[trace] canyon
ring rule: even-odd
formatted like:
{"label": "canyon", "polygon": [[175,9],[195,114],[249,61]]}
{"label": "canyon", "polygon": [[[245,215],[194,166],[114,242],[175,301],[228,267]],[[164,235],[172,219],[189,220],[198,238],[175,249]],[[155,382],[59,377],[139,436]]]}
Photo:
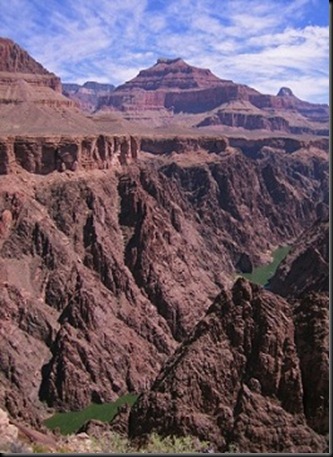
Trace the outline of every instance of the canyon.
{"label": "canyon", "polygon": [[[235,445],[240,452],[324,452],[327,447],[328,419],[328,234],[329,176],[328,107],[301,101],[286,87],[275,96],[263,95],[253,89],[217,77],[208,70],[191,67],[181,59],[161,59],[151,68],[140,72],[137,78],[103,94],[93,84],[87,98],[66,97],[59,78],[47,71],[11,40],[0,39],[0,406],[15,421],[45,433],[44,419],[54,412],[82,409],[91,403],[107,403],[128,392],[141,394],[125,421],[130,439],[138,440],[155,431],[162,435],[191,435],[210,442],[214,449],[225,453]],[[294,246],[270,282],[268,290],[237,277],[254,266],[268,262],[274,249],[287,243]],[[66,87],[74,95],[80,88]]]}
{"label": "canyon", "polygon": [[[272,280],[271,290],[267,291],[243,279],[238,279],[230,290],[222,290],[207,311],[206,315],[195,327],[164,365],[150,390],[141,395],[131,411],[129,419],[129,433],[132,439],[143,438],[154,431],[167,435],[192,435],[202,440],[209,438],[215,452],[263,453],[272,448],[277,452],[327,452],[328,448],[329,342],[328,253],[328,221],[321,221],[300,237]],[[326,267],[318,270],[302,260],[312,249]],[[292,275],[297,276],[299,282],[292,290],[288,289],[288,282]],[[310,275],[312,279],[307,288],[300,286],[301,279],[305,283]],[[287,301],[281,298],[280,294],[286,297]]]}

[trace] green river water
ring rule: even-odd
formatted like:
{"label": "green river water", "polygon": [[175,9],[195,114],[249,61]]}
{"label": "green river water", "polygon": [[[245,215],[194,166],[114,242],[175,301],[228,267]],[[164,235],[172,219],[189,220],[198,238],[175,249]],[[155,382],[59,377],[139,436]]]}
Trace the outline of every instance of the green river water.
{"label": "green river water", "polygon": [[264,286],[268,283],[268,281],[274,274],[282,260],[286,257],[290,250],[291,246],[278,247],[272,254],[273,260],[271,263],[254,268],[252,273],[246,273],[242,274],[242,276],[254,283]]}

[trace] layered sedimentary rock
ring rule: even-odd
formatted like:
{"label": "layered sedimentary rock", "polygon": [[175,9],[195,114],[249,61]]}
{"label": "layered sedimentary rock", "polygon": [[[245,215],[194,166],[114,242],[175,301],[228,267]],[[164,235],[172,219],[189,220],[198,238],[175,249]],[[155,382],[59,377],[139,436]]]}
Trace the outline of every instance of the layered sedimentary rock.
{"label": "layered sedimentary rock", "polygon": [[311,120],[319,122],[327,122],[329,119],[329,114],[328,105],[324,104],[314,104],[301,100],[292,93],[291,89],[284,87],[282,87],[276,96],[268,95],[254,95],[249,98],[251,103],[260,108],[270,108],[279,109],[294,110]]}
{"label": "layered sedimentary rock", "polygon": [[[130,111],[160,111],[167,110],[171,114],[186,113],[202,113],[209,112],[194,126],[201,127],[221,125],[244,128],[249,130],[260,129],[272,131],[283,131],[293,133],[309,133],[328,136],[328,127],[329,113],[327,105],[312,104],[301,100],[294,96],[289,88],[282,88],[276,96],[262,94],[250,87],[219,78],[206,69],[194,67],[178,58],[176,59],[159,59],[155,65],[139,73],[137,77],[116,88],[110,95],[100,98],[97,108],[103,110],[111,109],[123,111],[125,116],[133,116]],[[166,117],[163,122],[171,122]]]}
{"label": "layered sedimentary rock", "polygon": [[28,137],[26,136],[8,137],[0,138],[0,174],[7,174],[13,172],[21,168],[26,170],[31,173],[42,174],[46,174],[56,171],[61,171],[70,170],[75,171],[79,169],[84,170],[115,168],[119,165],[125,165],[137,159],[141,142],[136,138],[129,135],[96,135],[94,136],[44,136],[40,137],[32,136]]}
{"label": "layered sedimentary rock", "polygon": [[209,110],[229,99],[236,97],[240,94],[245,96],[249,93],[256,94],[256,91],[245,86],[238,85],[229,80],[222,80],[208,70],[195,67],[189,65],[181,59],[159,59],[153,67],[141,71],[136,78],[116,88],[110,96],[101,98],[98,108],[109,106],[122,110],[151,109],[159,109],[166,108],[176,112],[184,111],[191,112],[200,112]]}
{"label": "layered sedimentary rock", "polygon": [[26,73],[42,75],[48,75],[50,74],[41,64],[36,61],[25,51],[19,46],[11,40],[4,38],[0,38],[0,72],[22,73]]}
{"label": "layered sedimentary rock", "polygon": [[76,135],[84,133],[97,134],[98,132],[93,122],[81,113],[76,107],[76,103],[63,95],[60,78],[49,72],[37,62],[26,52],[11,40],[0,38],[0,135],[33,135],[37,136],[57,134],[71,134]]}
{"label": "layered sedimentary rock", "polygon": [[98,105],[100,97],[109,95],[113,91],[115,87],[110,84],[103,84],[91,81],[88,81],[82,85],[66,83],[62,84],[62,89],[63,95],[67,96],[72,100],[76,102],[80,109],[84,111],[89,113],[94,112]]}
{"label": "layered sedimentary rock", "polygon": [[[228,293],[237,269],[245,270],[269,260],[271,251],[280,244],[293,241],[328,209],[328,139],[258,135],[249,139],[239,133],[226,136],[193,132],[185,134],[148,134],[132,130],[116,132],[109,116],[87,117],[71,106],[72,102],[59,93],[59,80],[32,60],[13,43],[2,42],[0,90],[0,324],[0,405],[14,417],[39,427],[48,407],[60,410],[79,409],[93,402],[108,402],[125,393],[148,391],[159,370],[163,369],[151,392],[142,398],[132,416],[143,417],[152,398],[154,424],[148,418],[145,429],[130,429],[133,437],[155,428],[164,433],[179,429],[178,433],[197,431],[203,439],[210,439],[219,450],[232,449],[235,442],[242,450],[323,451],[325,442],[317,433],[327,432],[326,386],[327,382],[327,332],[323,330],[327,311],[324,297],[301,296],[291,305],[278,297],[240,280]],[[180,59],[162,61],[113,93],[114,110],[167,110],[170,116],[180,111],[200,112],[234,99],[256,100],[263,110],[269,102],[253,89],[220,79],[205,70],[192,68]],[[277,98],[294,100],[286,89]],[[205,313],[222,287],[223,291],[205,317]],[[319,267],[323,255],[321,249],[315,256]],[[179,351],[162,367],[180,343]],[[281,101],[279,106],[293,106],[293,102]],[[122,417],[119,424],[122,431],[127,417]],[[309,374],[311,365],[316,366],[316,375]],[[164,411],[175,411],[174,419]],[[166,418],[164,430],[159,419]]]}
{"label": "layered sedimentary rock", "polygon": [[[324,118],[314,120],[318,122],[312,122],[304,116],[296,111],[293,106],[286,105],[280,106],[273,110],[260,109],[248,101],[242,100],[233,100],[223,104],[198,123],[196,127],[202,127],[224,125],[232,127],[240,127],[247,130],[257,130],[278,131],[299,134],[303,133],[321,135],[328,135],[328,125],[323,125],[323,122],[327,124],[328,120],[327,113],[323,114]],[[288,112],[293,109],[292,113]]]}
{"label": "layered sedimentary rock", "polygon": [[[16,93],[16,100],[20,91],[22,96],[28,96],[24,92],[22,81],[25,81],[29,86],[33,86],[34,89],[38,88],[46,93],[46,88],[50,88],[58,93],[58,98],[60,101],[61,87],[61,83],[60,78],[46,70],[41,64],[36,61],[23,49],[11,40],[4,38],[0,38],[0,102],[11,100],[13,96],[10,92]],[[8,85],[10,86],[5,89],[3,88]]]}

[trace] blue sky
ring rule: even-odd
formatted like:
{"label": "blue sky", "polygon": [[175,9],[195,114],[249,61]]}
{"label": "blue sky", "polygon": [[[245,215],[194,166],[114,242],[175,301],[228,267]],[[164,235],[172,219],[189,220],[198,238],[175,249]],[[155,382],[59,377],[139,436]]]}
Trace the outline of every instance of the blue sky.
{"label": "blue sky", "polygon": [[327,104],[329,87],[329,0],[4,0],[0,0],[0,36],[12,38],[46,68],[61,77],[63,82],[75,82],[82,83],[88,80],[111,83],[118,85],[136,76],[140,69],[152,66],[159,57],[181,57],[191,65],[211,69],[218,77],[249,85],[264,93],[276,94],[281,86],[289,86],[300,99]]}

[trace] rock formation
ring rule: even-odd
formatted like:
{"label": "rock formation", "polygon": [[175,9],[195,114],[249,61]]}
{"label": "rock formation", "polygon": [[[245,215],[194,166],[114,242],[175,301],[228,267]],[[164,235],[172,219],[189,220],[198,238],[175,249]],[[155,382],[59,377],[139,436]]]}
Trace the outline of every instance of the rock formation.
{"label": "rock formation", "polygon": [[[60,78],[56,77],[53,73],[48,72],[43,66],[33,59],[30,55],[11,40],[0,37],[0,80],[2,84],[7,83],[14,85],[16,81],[28,81],[32,86],[41,88],[42,87],[46,88],[47,87],[61,94],[61,83]],[[0,92],[0,103],[4,95]]]}
{"label": "rock formation", "polygon": [[10,446],[18,440],[18,428],[10,423],[8,415],[3,409],[0,409],[0,452],[8,451],[10,450]]}
{"label": "rock formation", "polygon": [[300,235],[286,259],[282,262],[274,276],[270,281],[269,289],[285,297],[293,297],[297,298],[313,292],[324,293],[328,294],[329,288],[329,225],[328,221],[321,221],[319,218],[317,222],[306,231]]}
{"label": "rock formation", "polygon": [[[226,146],[225,142],[216,143],[201,139],[195,151],[193,138],[183,152],[146,156],[124,169],[74,172],[37,174],[22,161],[23,170],[1,176],[1,226],[0,267],[1,277],[2,349],[1,370],[4,376],[2,402],[14,416],[22,414],[31,422],[38,424],[39,398],[59,408],[80,408],[92,401],[108,401],[127,391],[141,391],[144,382],[149,384],[177,341],[183,340],[197,321],[202,317],[209,302],[223,284],[229,284],[240,257],[246,253],[254,264],[262,261],[273,246],[298,235],[304,226],[316,218],[317,204],[327,192],[324,178],[327,172],[327,153],[312,147],[297,150],[292,153],[263,149],[256,160],[251,160],[242,152]],[[153,143],[142,138],[143,147],[153,149]],[[157,139],[155,151],[160,147]]]}
{"label": "rock formation", "polygon": [[304,412],[301,370],[294,339],[294,327],[291,307],[285,300],[240,278],[230,292],[222,291],[209,309],[204,319],[198,323],[189,336],[166,363],[149,391],[141,395],[132,409],[129,420],[129,433],[132,438],[155,431],[163,435],[192,435],[211,442],[217,452],[226,452],[234,448],[239,452],[324,452],[327,445],[324,437],[314,432],[307,424]]}
{"label": "rock formation", "polygon": [[185,111],[190,112],[202,112],[214,108],[225,101],[240,95],[248,96],[249,93],[256,94],[255,90],[244,86],[238,85],[229,80],[222,80],[208,70],[195,67],[189,65],[181,59],[159,59],[153,67],[141,71],[136,78],[116,88],[114,92],[106,97],[102,97],[98,107],[109,106],[122,110],[153,109],[169,109],[175,112]]}
{"label": "rock formation", "polygon": [[288,298],[288,302],[278,296],[240,278],[229,292],[223,290],[209,309],[205,317],[165,364],[149,391],[141,395],[132,410],[129,419],[129,433],[132,438],[142,437],[152,432],[168,435],[192,435],[211,442],[217,451],[260,452],[326,452],[328,448],[326,440],[329,428],[329,352],[328,273],[328,222],[318,220],[313,226],[301,235],[271,281],[270,289]]}
{"label": "rock formation", "polygon": [[97,108],[103,110],[110,109],[124,112],[128,118],[130,112],[143,111],[160,111],[167,110],[173,114],[182,113],[208,113],[195,125],[199,127],[222,125],[240,127],[251,130],[258,129],[283,131],[291,133],[309,133],[328,136],[328,127],[329,113],[327,105],[312,104],[301,100],[294,96],[289,88],[282,88],[276,96],[263,94],[247,86],[234,83],[233,81],[220,79],[208,70],[191,66],[178,57],[177,59],[159,59],[155,65],[139,73],[137,77],[116,88],[111,94],[100,98]]}
{"label": "rock formation", "polygon": [[67,170],[76,171],[78,168],[84,170],[116,168],[120,165],[126,165],[137,159],[140,145],[139,140],[129,135],[89,135],[75,137],[62,135],[33,136],[0,137],[0,174],[8,174],[14,172],[18,169],[24,169],[31,173],[46,175],[54,171],[63,171]]}
{"label": "rock formation", "polygon": [[76,102],[80,109],[88,113],[91,113],[95,111],[99,103],[99,99],[100,97],[109,95],[115,88],[112,84],[103,84],[91,81],[89,81],[81,85],[77,84],[63,83],[62,88],[63,95],[67,96],[72,100]]}
{"label": "rock formation", "polygon": [[0,135],[33,135],[38,136],[54,134],[62,134],[97,133],[94,123],[76,108],[76,103],[63,95],[60,78],[46,70],[27,53],[11,40],[0,38]]}
{"label": "rock formation", "polygon": [[309,133],[319,135],[328,135],[328,125],[322,123],[327,123],[327,114],[323,115],[325,117],[319,122],[312,122],[300,113],[294,112],[291,114],[287,111],[292,108],[287,105],[283,109],[275,110],[260,109],[249,101],[239,100],[233,100],[223,104],[198,123],[197,127],[201,127],[224,125],[234,127],[240,127],[249,130],[260,130],[277,131],[300,134],[301,133]]}
{"label": "rock formation", "polygon": [[290,253],[282,263],[271,280],[269,286],[271,290],[287,298],[292,303],[295,328],[295,339],[301,367],[304,392],[304,406],[307,419],[312,428],[321,433],[326,434],[329,430],[329,283],[329,225],[328,220],[319,220],[300,236]]}

